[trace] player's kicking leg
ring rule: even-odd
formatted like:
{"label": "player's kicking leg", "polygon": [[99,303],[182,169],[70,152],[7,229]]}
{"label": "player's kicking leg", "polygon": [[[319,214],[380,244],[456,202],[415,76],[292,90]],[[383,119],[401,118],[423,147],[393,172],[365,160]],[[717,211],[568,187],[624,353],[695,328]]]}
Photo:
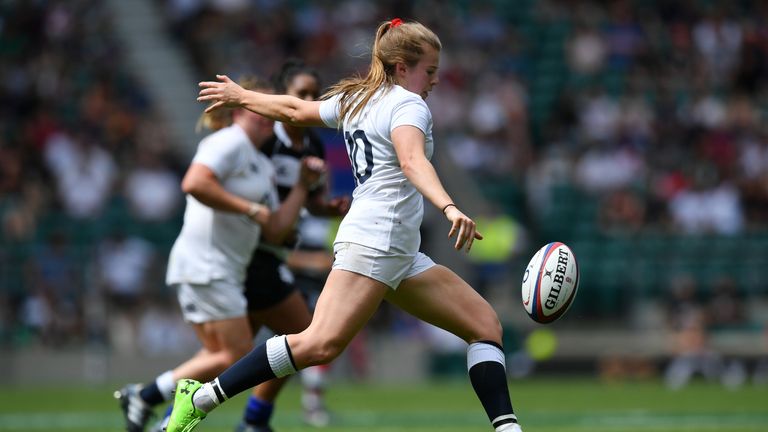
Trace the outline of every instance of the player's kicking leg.
{"label": "player's kicking leg", "polygon": [[505,357],[501,345],[502,331],[497,315],[490,305],[473,289],[452,271],[443,266],[436,265],[403,281],[396,291],[388,293],[387,300],[424,321],[440,327],[451,332],[469,343],[467,354],[468,372],[472,386],[486,412],[492,427],[498,432],[521,432],[510,401],[505,368]]}

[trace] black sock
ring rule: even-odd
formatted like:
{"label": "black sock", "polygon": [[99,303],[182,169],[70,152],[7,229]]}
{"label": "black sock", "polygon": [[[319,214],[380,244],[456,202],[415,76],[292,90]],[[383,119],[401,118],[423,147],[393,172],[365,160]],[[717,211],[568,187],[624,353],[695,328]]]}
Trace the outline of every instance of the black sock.
{"label": "black sock", "polygon": [[470,345],[468,352],[469,376],[474,390],[481,402],[494,429],[505,424],[517,422],[510,400],[504,363],[504,356],[500,346],[492,342],[478,342]]}
{"label": "black sock", "polygon": [[145,402],[151,406],[154,406],[160,404],[165,400],[158,387],[155,380],[145,386],[140,390],[139,395]]}
{"label": "black sock", "polygon": [[262,343],[222,373],[218,378],[221,391],[226,395],[226,398],[230,398],[243,391],[276,377],[272,370],[267,357],[266,343]]}

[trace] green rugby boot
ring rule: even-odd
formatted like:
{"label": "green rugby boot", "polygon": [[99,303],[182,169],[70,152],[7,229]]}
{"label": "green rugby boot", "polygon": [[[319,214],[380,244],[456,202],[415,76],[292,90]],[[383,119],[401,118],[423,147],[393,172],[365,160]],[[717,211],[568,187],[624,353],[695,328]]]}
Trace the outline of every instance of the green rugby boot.
{"label": "green rugby boot", "polygon": [[191,379],[183,379],[178,382],[175,393],[174,404],[173,410],[166,428],[166,432],[189,432],[193,430],[201,420],[205,418],[207,414],[201,410],[197,409],[193,403],[193,396],[196,391],[202,387],[202,383]]}

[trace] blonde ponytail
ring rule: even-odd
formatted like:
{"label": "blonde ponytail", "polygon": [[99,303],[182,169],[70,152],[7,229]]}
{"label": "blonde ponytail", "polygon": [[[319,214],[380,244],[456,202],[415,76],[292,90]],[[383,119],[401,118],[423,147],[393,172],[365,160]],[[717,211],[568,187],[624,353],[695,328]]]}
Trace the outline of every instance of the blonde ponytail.
{"label": "blonde ponytail", "polygon": [[233,121],[232,108],[220,108],[216,110],[208,113],[203,113],[199,118],[196,124],[195,130],[198,134],[204,129],[216,131],[231,125]]}
{"label": "blonde ponytail", "polygon": [[359,114],[363,108],[371,99],[379,88],[390,87],[395,84],[394,72],[396,63],[404,63],[410,66],[417,64],[424,52],[424,45],[430,46],[440,52],[441,46],[438,37],[428,28],[417,22],[410,22],[404,23],[398,19],[382,22],[377,29],[372,47],[370,68],[366,77],[357,76],[345,79],[332,86],[321,98],[326,99],[340,94],[340,118],[343,119],[348,116],[353,117]]}

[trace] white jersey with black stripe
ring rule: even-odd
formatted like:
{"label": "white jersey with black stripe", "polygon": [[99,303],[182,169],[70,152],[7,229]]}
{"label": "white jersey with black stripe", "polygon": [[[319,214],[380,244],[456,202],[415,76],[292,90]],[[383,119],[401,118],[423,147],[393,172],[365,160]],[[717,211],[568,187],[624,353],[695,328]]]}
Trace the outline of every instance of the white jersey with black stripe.
{"label": "white jersey with black stripe", "polygon": [[391,132],[399,126],[408,125],[416,127],[424,133],[426,158],[431,158],[433,152],[432,117],[429,108],[421,97],[397,85],[393,85],[379,90],[358,115],[339,120],[339,96],[331,98],[320,104],[320,116],[328,127],[337,128],[341,120],[348,154],[351,162],[356,184],[351,207],[341,224],[335,241],[356,243],[380,250],[414,254],[418,251],[420,244],[419,228],[423,217],[423,198],[403,173],[391,139]]}

